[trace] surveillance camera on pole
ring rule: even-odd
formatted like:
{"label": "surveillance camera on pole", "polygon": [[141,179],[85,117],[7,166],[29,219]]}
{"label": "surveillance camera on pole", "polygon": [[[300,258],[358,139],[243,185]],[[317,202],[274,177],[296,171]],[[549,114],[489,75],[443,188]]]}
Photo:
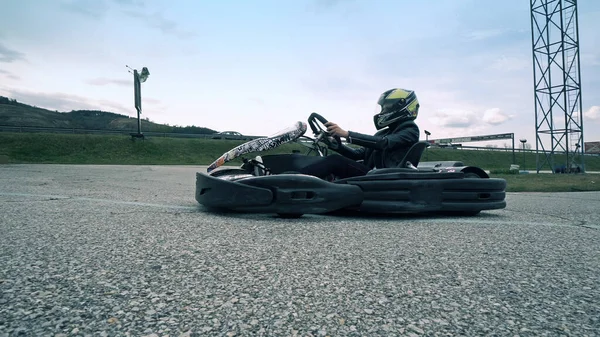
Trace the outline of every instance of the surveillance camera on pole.
{"label": "surveillance camera on pole", "polygon": [[525,170],[525,143],[528,141],[525,139],[520,139],[520,142],[524,145],[522,146],[523,158],[523,172],[527,172]]}
{"label": "surveillance camera on pole", "polygon": [[[147,67],[143,67],[140,73],[137,69],[133,69],[134,79],[134,104],[137,111],[138,125],[138,131],[136,134],[132,133],[131,136],[134,138],[145,138],[141,131],[141,120],[140,116],[142,112],[141,93],[141,83],[145,82],[149,76],[149,72]],[[126,65],[127,68],[132,69],[128,66]]]}

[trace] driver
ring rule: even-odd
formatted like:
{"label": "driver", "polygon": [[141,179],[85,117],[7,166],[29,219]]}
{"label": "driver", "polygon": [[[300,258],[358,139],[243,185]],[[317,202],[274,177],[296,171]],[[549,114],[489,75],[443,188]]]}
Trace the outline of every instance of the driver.
{"label": "driver", "polygon": [[[329,122],[325,124],[331,137],[335,138],[338,142],[330,142],[330,148],[342,155],[331,155],[324,157],[320,160],[301,169],[300,173],[316,176],[325,179],[332,176],[343,178],[364,175],[374,168],[397,167],[412,145],[419,141],[420,130],[414,121],[417,117],[420,105],[414,91],[400,88],[388,90],[381,94],[377,102],[377,110],[374,116],[374,125],[378,131],[374,136],[346,130],[335,123]],[[340,143],[340,137],[344,137],[348,143],[362,146],[355,149]]]}

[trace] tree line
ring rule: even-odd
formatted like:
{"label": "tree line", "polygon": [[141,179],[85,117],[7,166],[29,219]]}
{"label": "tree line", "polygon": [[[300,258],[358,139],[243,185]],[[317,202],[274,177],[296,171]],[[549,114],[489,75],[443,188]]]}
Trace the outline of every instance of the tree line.
{"label": "tree line", "polygon": [[[44,119],[56,119],[56,112],[67,118],[71,127],[75,128],[101,130],[113,130],[117,129],[122,130],[135,130],[137,127],[137,118],[135,118],[116,113],[99,110],[73,110],[69,112],[64,112],[52,111],[40,108],[19,102],[16,99],[0,96],[0,105],[4,105],[17,106],[36,110],[36,116],[39,116],[40,109],[48,112]],[[213,134],[218,132],[205,127],[192,126],[172,126],[168,124],[161,124],[152,122],[148,118],[144,118],[141,122],[143,131],[154,132],[192,134]],[[2,115],[0,115],[0,124],[2,124]],[[23,114],[28,113],[25,109]],[[19,126],[30,126],[28,125],[16,125]],[[49,128],[54,125],[48,125]]]}

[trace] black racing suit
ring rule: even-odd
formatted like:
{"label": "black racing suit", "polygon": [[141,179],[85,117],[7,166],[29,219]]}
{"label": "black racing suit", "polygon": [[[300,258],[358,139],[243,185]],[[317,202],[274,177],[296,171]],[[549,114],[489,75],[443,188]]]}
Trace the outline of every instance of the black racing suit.
{"label": "black racing suit", "polygon": [[[325,157],[320,161],[305,167],[301,170],[301,173],[312,175],[324,178],[331,174],[341,178],[363,175],[373,168],[397,167],[412,145],[418,142],[420,131],[417,125],[411,120],[391,126],[379,131],[374,135],[368,135],[350,131],[347,139],[349,144],[355,144],[361,146],[358,150],[342,144],[338,147],[332,149],[343,156],[333,155]],[[362,159],[364,162],[357,162]]]}

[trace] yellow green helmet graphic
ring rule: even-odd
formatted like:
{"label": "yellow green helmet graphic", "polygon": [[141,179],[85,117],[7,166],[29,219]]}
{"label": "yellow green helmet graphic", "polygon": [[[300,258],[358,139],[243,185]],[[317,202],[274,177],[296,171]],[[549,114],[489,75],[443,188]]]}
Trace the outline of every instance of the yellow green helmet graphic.
{"label": "yellow green helmet graphic", "polygon": [[420,105],[416,95],[414,91],[400,88],[397,88],[388,90],[381,94],[378,100],[374,117],[374,124],[377,129],[381,129],[392,124],[400,123],[409,120],[413,120],[417,118]]}

